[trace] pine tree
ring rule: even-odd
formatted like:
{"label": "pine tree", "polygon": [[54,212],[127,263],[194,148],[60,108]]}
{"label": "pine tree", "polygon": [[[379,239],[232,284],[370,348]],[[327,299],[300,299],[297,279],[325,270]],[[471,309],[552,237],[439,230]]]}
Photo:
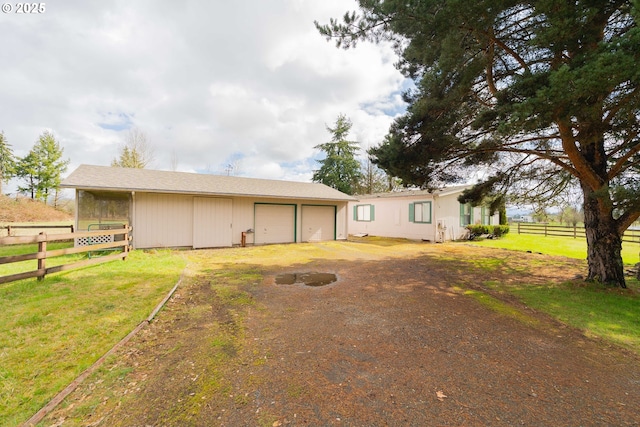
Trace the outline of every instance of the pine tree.
{"label": "pine tree", "polygon": [[2,194],[2,184],[9,179],[14,176],[15,172],[16,162],[11,146],[7,141],[3,132],[0,131],[0,194]]}
{"label": "pine tree", "polygon": [[325,158],[318,161],[321,165],[320,169],[314,171],[312,180],[329,186],[347,194],[353,194],[356,190],[358,183],[361,178],[360,165],[355,156],[359,148],[358,143],[346,139],[352,126],[351,121],[343,114],[338,116],[334,129],[327,126],[327,131],[331,133],[332,137],[330,142],[317,145],[315,148],[319,149],[325,153]]}
{"label": "pine tree", "polygon": [[395,120],[383,145],[371,151],[375,162],[390,174],[400,177],[404,183],[427,187],[467,178],[472,171],[488,172],[489,179],[464,196],[474,202],[509,191],[512,197],[526,196],[541,199],[557,196],[570,185],[582,189],[584,218],[588,249],[588,279],[615,286],[626,287],[620,246],[622,234],[640,215],[640,76],[637,65],[640,61],[640,3],[631,0],[575,1],[545,0],[530,2],[491,0],[464,1],[438,0],[359,0],[360,13],[347,13],[340,22],[333,18],[328,25],[316,25],[321,33],[344,47],[351,47],[360,40],[392,40],[400,56],[398,68],[416,83],[416,89],[405,94],[407,112]]}
{"label": "pine tree", "polygon": [[62,175],[66,170],[70,160],[62,160],[63,153],[63,149],[50,131],[45,131],[39,138],[37,142],[27,155],[18,162],[16,175],[24,181],[26,185],[19,186],[18,191],[29,194],[32,199],[36,199],[47,202],[52,193],[59,189]]}

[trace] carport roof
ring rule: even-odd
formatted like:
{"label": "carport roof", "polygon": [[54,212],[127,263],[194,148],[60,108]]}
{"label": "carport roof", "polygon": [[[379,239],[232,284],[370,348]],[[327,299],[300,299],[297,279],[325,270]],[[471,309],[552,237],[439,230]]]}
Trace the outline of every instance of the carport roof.
{"label": "carport roof", "polygon": [[253,197],[261,197],[334,201],[348,201],[356,199],[324,184],[225,176],[179,172],[86,165],[81,165],[61,183],[61,187],[100,191],[129,191],[204,195],[219,195]]}

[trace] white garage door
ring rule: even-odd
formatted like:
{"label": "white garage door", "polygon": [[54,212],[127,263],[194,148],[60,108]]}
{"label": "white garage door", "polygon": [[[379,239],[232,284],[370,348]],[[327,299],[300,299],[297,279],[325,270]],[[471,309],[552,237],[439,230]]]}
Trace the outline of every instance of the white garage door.
{"label": "white garage door", "polygon": [[278,243],[290,243],[295,242],[295,205],[288,205],[255,204],[255,244]]}
{"label": "white garage door", "polygon": [[336,208],[333,206],[302,206],[302,241],[320,241],[335,240],[335,230]]}
{"label": "white garage door", "polygon": [[193,248],[229,247],[232,246],[232,199],[194,197],[193,232]]}

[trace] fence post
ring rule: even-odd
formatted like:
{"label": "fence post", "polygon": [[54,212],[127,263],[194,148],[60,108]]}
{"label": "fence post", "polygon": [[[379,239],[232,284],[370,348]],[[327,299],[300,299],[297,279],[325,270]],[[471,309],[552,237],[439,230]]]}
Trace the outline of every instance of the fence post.
{"label": "fence post", "polygon": [[544,234],[546,238],[547,236],[547,223],[544,223]]}
{"label": "fence post", "polygon": [[128,255],[129,250],[130,238],[129,232],[131,231],[131,227],[124,223],[123,228],[127,230],[123,237],[126,244],[123,248],[124,255],[122,259],[124,261],[125,261]]}
{"label": "fence post", "polygon": [[574,239],[578,238],[577,237],[577,225],[574,224]]}
{"label": "fence post", "polygon": [[516,223],[518,224],[518,234],[522,234],[520,232],[520,227],[521,223],[520,222]]}
{"label": "fence post", "polygon": [[38,271],[42,270],[41,275],[38,275],[37,280],[39,281],[43,280],[45,276],[46,262],[47,238],[46,233],[40,231],[38,242]]}

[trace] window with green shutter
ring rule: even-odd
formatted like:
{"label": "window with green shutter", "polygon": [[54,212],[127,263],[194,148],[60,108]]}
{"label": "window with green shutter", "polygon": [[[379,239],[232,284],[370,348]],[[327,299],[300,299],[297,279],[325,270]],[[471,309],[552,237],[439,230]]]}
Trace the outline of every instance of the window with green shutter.
{"label": "window with green shutter", "polygon": [[354,206],[354,220],[357,221],[369,222],[374,221],[375,217],[375,206],[370,204],[363,205],[358,205]]}
{"label": "window with green shutter", "polygon": [[420,223],[431,224],[432,220],[432,203],[429,201],[422,202],[409,203],[409,221],[415,223]]}
{"label": "window with green shutter", "polygon": [[460,204],[460,224],[461,226],[465,226],[469,225],[473,223],[473,208],[470,203],[466,203],[468,204]]}

